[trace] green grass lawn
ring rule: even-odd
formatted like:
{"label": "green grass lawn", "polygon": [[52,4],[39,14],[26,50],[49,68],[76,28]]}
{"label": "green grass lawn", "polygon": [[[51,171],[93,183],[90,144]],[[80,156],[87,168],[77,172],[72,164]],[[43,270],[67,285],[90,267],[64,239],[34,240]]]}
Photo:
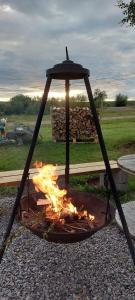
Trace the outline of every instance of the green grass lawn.
{"label": "green grass lawn", "polygon": [[135,106],[128,106],[126,107],[109,107],[111,108],[104,107],[102,115],[102,117],[122,117],[135,116]]}
{"label": "green grass lawn", "polygon": [[[104,107],[102,114],[102,117],[117,117],[121,116],[122,117],[135,116],[135,107],[133,106],[128,106],[126,107],[117,107],[119,108],[113,107],[109,107],[111,108]],[[10,124],[10,122],[15,123],[32,122],[36,122],[36,116],[34,115],[29,115],[23,114],[21,115],[11,115],[5,116]],[[44,115],[43,117],[43,121],[48,121],[50,120],[50,116],[48,115]]]}
{"label": "green grass lawn", "polygon": [[[135,136],[134,132],[135,124],[135,119],[131,119],[127,120],[116,120],[102,121],[101,125],[109,157],[109,159],[117,159],[122,155],[130,154],[135,152]],[[40,132],[42,134],[43,138],[42,142],[38,143],[35,150],[32,163],[37,160],[49,163],[64,164],[65,160],[65,144],[52,142],[51,133],[51,125],[42,125]],[[29,145],[18,146],[14,145],[8,145],[4,146],[0,146],[0,171],[4,170],[8,170],[23,169],[25,164],[26,158],[28,153]],[[79,163],[97,161],[101,161],[102,159],[101,150],[100,152],[99,144],[71,144],[70,151],[70,163]],[[129,186],[131,190],[135,190],[135,178],[131,176],[129,182]]]}
{"label": "green grass lawn", "polygon": [[[126,154],[131,153],[135,151],[135,138],[134,134],[135,120],[128,119],[130,120],[116,120],[102,121],[102,129],[108,153],[110,159],[116,159],[120,156]],[[52,142],[51,131],[51,125],[42,125],[40,132],[43,137],[43,141],[37,144],[33,158],[33,162],[36,160],[41,160],[45,162],[48,162],[60,164],[64,164],[65,158],[65,143],[56,143]],[[28,153],[29,145],[18,146],[14,145],[0,146],[0,170],[10,170],[23,168]],[[76,163],[96,161],[101,161],[102,157],[99,146],[98,144],[91,144],[87,143],[85,144],[71,144],[70,159],[72,163]]]}
{"label": "green grass lawn", "polygon": [[[11,115],[5,116],[7,119],[7,130],[8,128],[8,123],[14,123],[12,124],[19,123],[27,123],[34,122],[32,123],[36,122],[37,116],[35,115],[30,115],[22,114],[20,115]],[[49,121],[50,119],[50,115],[44,115],[43,117],[43,121]]]}

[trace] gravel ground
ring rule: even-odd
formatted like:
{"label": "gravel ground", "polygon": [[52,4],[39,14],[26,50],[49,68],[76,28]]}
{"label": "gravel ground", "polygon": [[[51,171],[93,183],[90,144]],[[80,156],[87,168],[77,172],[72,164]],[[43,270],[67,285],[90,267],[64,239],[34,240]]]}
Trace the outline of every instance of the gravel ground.
{"label": "gravel ground", "polygon": [[[0,269],[0,300],[4,300],[11,299],[18,300],[22,299],[27,300],[41,299],[50,300],[93,300],[100,300],[121,299],[130,300],[135,299],[135,273],[124,236],[119,230],[116,225],[111,225],[101,230],[90,238],[82,242],[66,245],[51,243],[40,239],[24,228],[15,224],[13,229],[19,234],[12,241],[5,253]],[[11,198],[0,199],[1,216],[0,223],[0,237],[5,230],[11,206],[13,202]]]}

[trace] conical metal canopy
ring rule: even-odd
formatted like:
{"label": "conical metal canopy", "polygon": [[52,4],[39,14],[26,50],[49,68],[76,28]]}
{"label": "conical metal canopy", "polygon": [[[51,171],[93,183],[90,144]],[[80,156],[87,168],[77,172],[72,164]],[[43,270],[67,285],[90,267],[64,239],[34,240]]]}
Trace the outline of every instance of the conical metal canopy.
{"label": "conical metal canopy", "polygon": [[89,70],[85,68],[80,64],[75,63],[71,60],[69,58],[67,47],[66,48],[66,60],[61,63],[54,65],[54,67],[47,70],[46,75],[47,77],[51,76],[52,79],[57,79],[64,80],[68,79],[73,80],[82,79],[86,76],[89,76]]}

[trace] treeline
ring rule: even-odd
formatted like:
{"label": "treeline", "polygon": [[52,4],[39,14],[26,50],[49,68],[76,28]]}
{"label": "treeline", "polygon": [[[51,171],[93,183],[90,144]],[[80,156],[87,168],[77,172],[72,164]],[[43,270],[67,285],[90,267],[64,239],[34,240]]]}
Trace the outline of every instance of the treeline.
{"label": "treeline", "polygon": [[[41,101],[41,99],[40,97],[36,97],[32,98],[21,94],[11,98],[12,99],[8,102],[0,102],[0,115],[4,115],[21,114],[28,114],[34,115],[38,113]],[[87,106],[90,104],[85,100],[87,100],[85,96],[83,95],[78,95],[78,96],[70,98],[70,106],[73,107],[77,105],[78,106]],[[55,98],[51,98],[50,100],[49,98],[46,105],[45,114],[49,114],[52,106],[59,107],[64,106],[65,104],[65,100],[60,100]]]}
{"label": "treeline", "polygon": [[[36,97],[32,98],[21,94],[14,97],[8,102],[0,102],[0,115],[3,116],[1,115],[23,114],[34,115],[38,113],[41,101],[41,97]],[[127,101],[128,97],[124,95],[120,94],[116,95],[116,97],[115,101],[104,101],[107,97],[107,95],[104,91],[100,91],[98,88],[94,93],[94,98],[97,109],[98,108],[102,110],[104,106],[105,107],[122,106],[127,106],[134,105],[135,107],[135,101]],[[73,107],[72,108],[77,106],[82,107],[89,107],[89,103],[87,97],[84,95],[79,94],[75,97],[70,97],[70,107]],[[56,98],[52,98],[48,100],[46,105],[45,114],[49,114],[51,109],[51,107],[61,107],[65,106],[65,99],[61,100]]]}

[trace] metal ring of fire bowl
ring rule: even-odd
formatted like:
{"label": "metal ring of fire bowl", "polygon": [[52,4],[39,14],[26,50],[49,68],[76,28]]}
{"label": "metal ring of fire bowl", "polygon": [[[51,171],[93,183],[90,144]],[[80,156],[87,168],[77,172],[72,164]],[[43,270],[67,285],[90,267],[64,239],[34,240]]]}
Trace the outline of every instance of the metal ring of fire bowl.
{"label": "metal ring of fire bowl", "polygon": [[23,213],[27,212],[27,215],[29,210],[36,211],[40,211],[44,208],[36,205],[36,202],[39,197],[38,193],[32,193],[29,197],[29,201],[27,196],[22,197],[20,206],[17,215],[17,220],[23,225],[29,229],[35,234],[41,238],[43,238],[47,240],[47,241],[59,243],[71,243],[81,241],[91,236],[96,232],[105,226],[109,224],[114,217],[115,211],[114,207],[110,205],[110,209],[111,217],[108,221],[105,221],[106,203],[106,202],[92,194],[85,192],[81,192],[73,190],[70,190],[69,194],[72,198],[73,199],[72,203],[78,208],[82,207],[83,205],[83,209],[88,211],[90,214],[95,216],[94,226],[86,231],[70,233],[63,231],[49,231],[46,233],[42,226],[33,227],[28,224],[23,220],[22,215]]}

